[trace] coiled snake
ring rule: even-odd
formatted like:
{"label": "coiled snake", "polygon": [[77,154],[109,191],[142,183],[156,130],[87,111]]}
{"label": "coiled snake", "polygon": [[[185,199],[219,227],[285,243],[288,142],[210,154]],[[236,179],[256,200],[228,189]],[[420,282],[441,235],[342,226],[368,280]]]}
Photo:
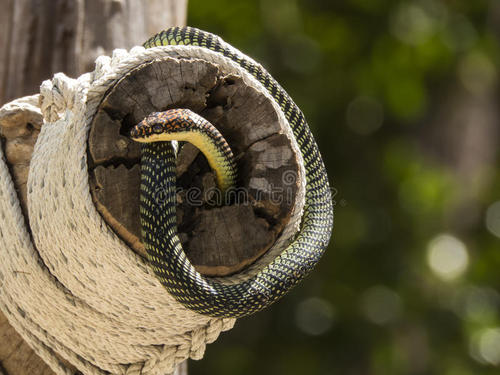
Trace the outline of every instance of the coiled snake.
{"label": "coiled snake", "polygon": [[[176,220],[175,155],[170,142],[160,142],[166,140],[196,140],[218,176],[219,185],[224,191],[224,176],[231,175],[232,154],[226,158],[220,154],[227,153],[226,146],[213,131],[210,124],[206,124],[190,111],[177,110],[150,115],[131,131],[132,139],[143,142],[141,148],[141,224],[143,241],[148,252],[150,262],[158,278],[171,295],[184,306],[199,313],[215,317],[240,317],[254,313],[268,306],[280,298],[310,272],[323,254],[328,244],[333,224],[333,205],[326,171],[317,146],[301,111],[284,90],[263,67],[215,35],[191,27],[166,29],[144,43],[145,48],[169,45],[196,45],[221,54],[239,65],[257,79],[276,101],[290,125],[305,163],[306,179],[305,205],[300,230],[290,245],[256,275],[246,281],[231,285],[223,284],[204,277],[195,270],[185,255],[178,237]],[[194,136],[200,134],[200,127],[206,130],[204,137]],[[158,191],[162,191],[162,199],[158,199]]]}

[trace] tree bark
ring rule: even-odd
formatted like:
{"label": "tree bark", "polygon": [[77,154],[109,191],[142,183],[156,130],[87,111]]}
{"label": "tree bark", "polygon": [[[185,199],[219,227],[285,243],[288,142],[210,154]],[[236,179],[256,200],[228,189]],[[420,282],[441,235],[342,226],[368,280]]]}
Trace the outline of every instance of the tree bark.
{"label": "tree bark", "polygon": [[[109,55],[114,48],[130,48],[135,45],[140,45],[149,37],[167,27],[184,25],[186,20],[187,0],[49,0],[38,1],[22,0],[0,0],[0,105],[13,99],[38,92],[41,82],[52,77],[55,72],[63,72],[69,76],[76,77],[92,69],[96,57],[103,54]],[[52,371],[21,338],[8,322],[4,315],[0,312],[0,374],[7,375],[50,375]],[[18,135],[16,142],[12,144],[14,155],[20,159],[18,165],[25,163],[25,168],[14,177],[18,182],[24,180],[33,145],[41,125],[39,119],[20,119],[21,127],[7,129]],[[178,374],[187,374],[186,365],[178,367]],[[6,129],[2,128],[0,133],[4,138]]]}
{"label": "tree bark", "polygon": [[187,7],[187,0],[150,0],[146,1],[132,0],[60,0],[54,1],[0,0],[0,104],[22,96],[36,93],[42,81],[51,78],[55,72],[63,72],[72,78],[93,69],[95,57],[109,53],[116,48],[130,48],[136,45],[140,45],[149,37],[167,27],[185,24]]}

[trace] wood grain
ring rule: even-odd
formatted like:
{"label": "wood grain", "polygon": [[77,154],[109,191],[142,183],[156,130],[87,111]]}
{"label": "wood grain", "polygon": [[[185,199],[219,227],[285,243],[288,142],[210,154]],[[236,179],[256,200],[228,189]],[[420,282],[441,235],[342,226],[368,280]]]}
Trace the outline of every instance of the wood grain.
{"label": "wood grain", "polygon": [[238,192],[230,205],[217,202],[215,177],[203,155],[189,145],[183,145],[179,153],[177,169],[178,193],[177,215],[180,238],[188,257],[200,273],[212,276],[224,276],[240,271],[264,254],[275,242],[290,218],[296,199],[298,184],[287,186],[287,199],[276,199],[274,189],[283,189],[283,174],[288,173],[299,174],[298,162],[289,140],[284,134],[271,101],[251,87],[247,86],[240,77],[223,75],[215,65],[201,60],[179,58],[147,63],[131,71],[114,86],[103,100],[91,126],[89,138],[89,163],[91,190],[96,206],[110,226],[139,254],[146,256],[140,237],[139,209],[140,163],[140,146],[127,136],[130,129],[150,113],[171,108],[188,108],[200,114],[215,125],[227,140],[237,158],[238,170]]}

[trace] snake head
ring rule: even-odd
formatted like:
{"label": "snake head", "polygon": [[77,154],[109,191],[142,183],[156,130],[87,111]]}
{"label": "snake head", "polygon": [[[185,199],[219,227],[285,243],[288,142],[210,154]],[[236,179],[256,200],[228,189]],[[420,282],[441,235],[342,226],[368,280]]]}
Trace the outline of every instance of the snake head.
{"label": "snake head", "polygon": [[173,133],[188,129],[192,123],[189,119],[193,115],[188,109],[173,109],[162,112],[154,112],[147,116],[130,130],[130,135],[133,140],[140,142],[149,142],[157,140],[161,140],[160,135],[164,136]]}
{"label": "snake head", "polygon": [[130,135],[133,140],[141,142],[142,141],[147,141],[151,136],[156,134],[160,134],[166,131],[163,121],[159,117],[156,113],[152,113],[136,125],[130,130]]}

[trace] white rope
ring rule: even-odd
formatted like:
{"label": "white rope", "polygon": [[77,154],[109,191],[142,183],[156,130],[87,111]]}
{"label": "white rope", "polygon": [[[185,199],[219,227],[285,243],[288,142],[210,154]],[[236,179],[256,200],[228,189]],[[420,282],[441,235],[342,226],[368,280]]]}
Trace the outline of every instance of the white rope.
{"label": "white rope", "polygon": [[[216,63],[223,72],[240,75],[244,81],[269,97],[266,90],[251,76],[228,59],[198,47],[170,46],[148,49],[137,47],[129,51],[115,50],[112,57],[99,57],[96,62],[96,70],[75,80],[60,73],[42,84],[39,102],[45,121],[38,138],[30,165],[28,185],[29,232],[26,226],[11,178],[0,147],[0,289],[0,307],[14,327],[58,375],[72,373],[59,360],[55,352],[85,374],[165,374],[173,372],[176,365],[188,358],[202,359],[207,344],[215,341],[220,332],[232,328],[236,320],[210,318],[190,311],[175,301],[158,282],[149,266],[122,241],[107,225],[94,206],[89,190],[87,159],[87,141],[89,126],[106,91],[128,72],[147,61],[172,58],[198,58]],[[293,212],[292,219],[273,249],[248,270],[230,278],[223,278],[223,282],[237,282],[254,274],[286,245],[297,230],[303,206],[302,199]],[[22,99],[9,104],[27,110],[38,110],[32,102],[38,98],[32,98],[27,105]],[[288,135],[298,156],[298,147],[290,131]],[[282,113],[275,104],[281,124],[287,124]]]}

